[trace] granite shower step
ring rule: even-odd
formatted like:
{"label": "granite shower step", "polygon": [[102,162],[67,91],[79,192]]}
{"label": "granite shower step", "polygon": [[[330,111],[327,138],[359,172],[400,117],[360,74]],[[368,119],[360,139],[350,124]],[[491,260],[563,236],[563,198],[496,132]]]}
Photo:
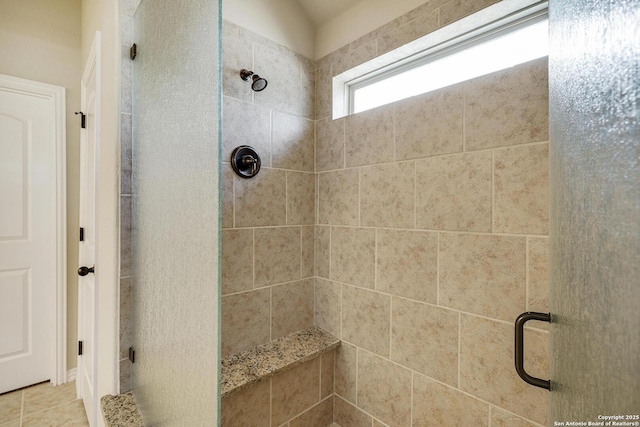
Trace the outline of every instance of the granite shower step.
{"label": "granite shower step", "polygon": [[293,333],[237,354],[225,357],[222,361],[221,384],[221,397],[224,398],[255,383],[317,357],[336,348],[340,345],[340,340],[317,327],[313,326]]}

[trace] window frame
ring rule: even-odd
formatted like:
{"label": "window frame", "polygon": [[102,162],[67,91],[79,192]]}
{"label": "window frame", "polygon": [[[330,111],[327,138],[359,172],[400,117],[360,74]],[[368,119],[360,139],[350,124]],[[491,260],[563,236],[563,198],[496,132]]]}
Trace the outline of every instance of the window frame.
{"label": "window frame", "polygon": [[[333,78],[333,119],[354,114],[354,94],[359,89],[444,57],[541,21],[548,19],[548,1],[519,0],[511,2],[502,2],[488,7],[467,17],[439,29],[401,47],[347,71]],[[500,3],[511,3],[506,6]]]}

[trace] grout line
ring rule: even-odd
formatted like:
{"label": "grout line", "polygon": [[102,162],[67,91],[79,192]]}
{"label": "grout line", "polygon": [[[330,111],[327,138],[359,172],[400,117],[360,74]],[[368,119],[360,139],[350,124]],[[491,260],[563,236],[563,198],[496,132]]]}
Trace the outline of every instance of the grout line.
{"label": "grout line", "polygon": [[414,399],[414,374],[415,373],[411,372],[411,380],[410,401],[410,424],[413,425],[413,421],[414,417],[413,415]]}
{"label": "grout line", "polygon": [[289,216],[288,202],[289,196],[288,186],[289,176],[289,171],[288,171],[286,172],[285,173],[285,224],[288,225],[292,225],[288,222],[290,221]]}
{"label": "grout line", "polygon": [[252,261],[253,259],[252,268],[252,289],[256,289],[256,239],[255,232],[256,232],[255,228],[253,229],[252,230]]}
{"label": "grout line", "polygon": [[389,352],[389,357],[391,360],[392,356],[392,345],[393,319],[392,315],[393,297],[390,297],[389,300]]}
{"label": "grout line", "polygon": [[362,213],[361,208],[361,202],[362,182],[362,168],[358,168],[358,226],[362,226],[362,221],[361,217]]}
{"label": "grout line", "polygon": [[440,284],[440,234],[442,233],[437,233],[436,239],[437,239],[436,262],[436,305],[440,305],[440,290],[439,292]]}
{"label": "grout line", "polygon": [[358,407],[358,392],[359,364],[359,356],[360,348],[357,346],[355,346],[356,350],[356,370],[355,375],[356,373],[355,384],[355,406]]}
{"label": "grout line", "polygon": [[20,414],[19,425],[22,426],[24,415],[24,390],[22,390],[21,393],[21,407]]}
{"label": "grout line", "polygon": [[[523,238],[529,237],[536,238],[548,238],[550,235],[536,234],[495,233],[478,231],[466,231],[431,229],[425,229],[419,228],[415,229],[411,228],[402,228],[382,227],[361,225],[329,224],[321,223],[316,226],[348,228],[373,229],[396,231],[424,232],[439,233],[445,233],[457,235],[492,236]],[[250,225],[235,227],[230,227],[222,228],[222,230],[229,230],[234,229],[238,230],[247,229],[263,229],[286,228],[291,228],[299,226],[313,226],[314,224],[298,224],[294,225],[274,225],[258,226]]]}
{"label": "grout line", "polygon": [[496,211],[495,206],[495,153],[493,149],[491,152],[491,194],[492,208],[491,217],[492,219],[491,230],[493,234],[495,231],[495,216]]}
{"label": "grout line", "polygon": [[467,92],[466,87],[468,85],[463,85],[462,88],[463,97],[462,114],[462,146],[463,152],[467,152],[466,141],[466,90]]}
{"label": "grout line", "polygon": [[392,164],[400,162],[424,160],[428,159],[452,157],[472,153],[485,153],[489,151],[516,148],[521,148],[549,144],[549,141],[537,141],[526,143],[501,146],[480,149],[463,152],[446,153],[435,155],[403,159],[399,161],[385,161],[368,164],[364,164],[355,166],[346,166],[346,160],[345,163],[345,167],[336,169],[330,169],[319,171],[317,172],[320,173],[333,172],[356,169],[365,166],[376,166]]}
{"label": "grout line", "polygon": [[457,363],[457,372],[458,370],[457,387],[461,389],[461,325],[462,317],[461,313],[458,313],[458,336]]}
{"label": "grout line", "polygon": [[529,280],[530,270],[529,272],[530,256],[529,254],[530,250],[530,239],[527,237],[525,240],[525,297],[525,310],[528,311],[530,310],[529,305]]}
{"label": "grout line", "polygon": [[377,269],[378,263],[378,231],[377,227],[374,231],[374,290],[378,290],[378,267]]}

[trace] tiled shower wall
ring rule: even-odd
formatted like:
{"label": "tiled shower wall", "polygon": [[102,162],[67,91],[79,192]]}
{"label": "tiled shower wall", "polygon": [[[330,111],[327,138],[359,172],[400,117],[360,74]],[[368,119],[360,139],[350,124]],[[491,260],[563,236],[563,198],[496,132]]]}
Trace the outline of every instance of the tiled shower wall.
{"label": "tiled shower wall", "polygon": [[[251,32],[225,21],[223,25],[223,125],[222,154],[223,168],[222,260],[222,357],[233,354],[312,325],[314,288],[313,271],[315,174],[314,169],[314,67],[311,61]],[[248,180],[235,175],[229,163],[231,151],[239,145],[249,145],[255,148],[262,160],[262,168],[257,176]],[[252,92],[250,84],[240,78],[239,69],[250,69],[268,80],[268,88],[262,92]]]}
{"label": "tiled shower wall", "polygon": [[[338,120],[331,120],[331,77],[471,12],[471,2],[452,2],[443,5],[432,1],[377,31],[318,61],[316,118],[317,223],[315,245],[315,323],[343,340],[336,354],[334,420],[343,427],[381,425],[395,426],[466,425],[480,426],[545,425],[547,421],[547,391],[527,385],[518,377],[513,366],[514,319],[525,310],[548,311],[548,91],[546,58]],[[526,368],[531,374],[547,379],[547,332],[543,324],[526,332]]]}

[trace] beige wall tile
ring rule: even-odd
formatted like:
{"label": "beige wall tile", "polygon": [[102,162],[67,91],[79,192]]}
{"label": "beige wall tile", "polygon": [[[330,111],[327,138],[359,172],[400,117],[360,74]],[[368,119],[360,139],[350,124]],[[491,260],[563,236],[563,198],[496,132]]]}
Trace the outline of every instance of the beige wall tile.
{"label": "beige wall tile", "polygon": [[396,159],[411,159],[458,152],[463,152],[463,92],[461,84],[452,87],[424,94],[401,101],[396,104]]}
{"label": "beige wall tile", "polygon": [[548,144],[518,147],[496,150],[494,156],[495,214],[494,232],[522,234],[540,234],[545,235],[549,233],[549,148]]}
{"label": "beige wall tile", "polygon": [[416,302],[394,297],[392,301],[392,313],[391,360],[453,386],[457,386],[458,376],[458,329],[459,313]]}
{"label": "beige wall tile", "polygon": [[314,324],[338,338],[342,338],[341,329],[342,307],[342,294],[341,285],[324,279],[315,278],[315,296],[314,301],[315,305],[314,316]]}
{"label": "beige wall tile", "polygon": [[229,163],[222,163],[221,185],[222,191],[222,212],[221,214],[222,228],[232,228],[234,225],[234,192],[233,188],[235,175]]}
{"label": "beige wall tile", "polygon": [[480,10],[492,4],[501,1],[499,0],[455,0],[445,4],[440,10],[440,26],[442,27]]}
{"label": "beige wall tile", "polygon": [[386,424],[383,423],[375,419],[373,419],[373,423],[372,426],[375,427],[387,427]]}
{"label": "beige wall tile", "polygon": [[437,383],[421,375],[414,374],[413,381],[413,425],[422,427],[458,426],[468,426],[487,427],[489,423],[489,404],[480,401],[451,388]]}
{"label": "beige wall tile", "polygon": [[460,310],[496,318],[511,322],[525,309],[525,282],[526,246],[524,237],[441,233],[440,237],[439,284],[439,304]]}
{"label": "beige wall tile", "polygon": [[303,57],[304,61],[301,64],[301,96],[295,101],[300,104],[298,109],[303,117],[313,120],[315,119],[315,62]]}
{"label": "beige wall tile", "polygon": [[326,427],[330,426],[333,420],[333,398],[329,398],[324,400],[303,414],[293,419],[289,424],[290,427]]}
{"label": "beige wall tile", "polygon": [[343,398],[348,401],[355,404],[356,400],[356,376],[357,354],[357,349],[356,347],[345,342],[342,342],[340,346],[336,349],[335,368],[335,392]]}
{"label": "beige wall tile", "polygon": [[271,167],[270,159],[271,157],[270,113],[269,109],[264,107],[225,96],[223,105],[222,148],[221,158],[225,161],[230,161],[230,155],[235,148],[241,145],[251,145],[257,152],[261,158],[262,163],[262,167]]}
{"label": "beige wall tile", "polygon": [[[548,391],[527,384],[519,378],[513,366],[513,345],[514,328],[512,324],[503,323],[463,314],[461,318],[460,371],[460,389],[524,417],[545,425],[547,421]],[[525,367],[531,375],[548,378],[547,359],[548,338],[546,332],[526,331],[525,336],[527,347],[525,359]]]}
{"label": "beige wall tile", "polygon": [[266,379],[256,384],[222,399],[221,406],[221,427],[270,427],[270,379]]}
{"label": "beige wall tile", "polygon": [[378,54],[383,54],[406,44],[434,31],[438,28],[438,16],[437,12],[433,12],[421,16],[411,21],[397,29],[383,35],[378,42]]}
{"label": "beige wall tile", "polygon": [[235,227],[285,225],[286,221],[286,171],[271,169],[263,167],[257,176],[251,179],[235,177]]}
{"label": "beige wall tile", "polygon": [[241,79],[240,74],[240,70],[244,68],[253,69],[253,44],[249,41],[233,35],[226,34],[222,39],[222,54],[225,61],[222,61],[223,91],[224,95],[239,99],[248,102],[252,102],[252,93],[250,85]]}
{"label": "beige wall tile", "polygon": [[332,63],[332,73],[334,77],[348,70],[366,62],[376,57],[377,55],[377,39],[370,42],[356,47],[350,45],[346,46],[347,50],[340,49],[335,53],[339,53],[334,56]]}
{"label": "beige wall tile", "polygon": [[353,115],[347,117],[345,126],[346,162],[347,167],[366,165],[388,162],[394,160],[394,129],[393,106],[383,106],[378,108]]}
{"label": "beige wall tile", "polygon": [[437,284],[437,253],[438,237],[436,233],[409,231],[384,230],[379,229],[377,233],[377,257],[376,262],[377,276],[376,289],[388,293],[409,298],[432,303],[436,303]]}
{"label": "beige wall tile", "polygon": [[383,356],[389,356],[390,338],[390,297],[379,293],[350,286],[343,285],[342,338],[351,343]]}
{"label": "beige wall tile", "polygon": [[344,168],[344,129],[345,119],[332,120],[331,117],[316,121],[316,171],[323,171]]}
{"label": "beige wall tile", "polygon": [[20,427],[20,419],[19,419],[5,423],[0,424],[0,427]]}
{"label": "beige wall tile", "polygon": [[287,180],[287,225],[313,225],[315,222],[315,190],[316,186],[315,179],[315,174],[311,173],[293,172],[286,172]]}
{"label": "beige wall tile", "polygon": [[334,378],[335,356],[335,351],[325,353],[321,357],[321,399],[323,399],[330,395],[334,393]]}
{"label": "beige wall tile", "polygon": [[334,421],[341,427],[370,427],[372,423],[372,418],[360,410],[355,406],[337,396],[334,399]]}
{"label": "beige wall tile", "polygon": [[0,423],[2,423],[14,420],[20,420],[21,413],[22,399],[22,395],[23,393],[22,390],[0,395]]}
{"label": "beige wall tile", "polygon": [[358,360],[358,385],[357,398],[358,406],[382,421],[393,426],[409,426],[411,414],[411,372],[399,366],[365,351],[359,351]]}
{"label": "beige wall tile", "polygon": [[375,272],[375,229],[332,227],[331,234],[331,279],[341,282],[352,284],[358,286],[370,288],[374,288]]}
{"label": "beige wall tile", "polygon": [[222,297],[222,357],[240,352],[260,344],[270,341],[270,289],[261,289],[245,293],[226,296]]}
{"label": "beige wall tile", "polygon": [[248,290],[253,288],[253,279],[254,273],[253,269],[254,261],[253,238],[254,229],[235,229],[231,230],[222,230],[222,295]]}
{"label": "beige wall tile", "polygon": [[315,119],[321,119],[331,117],[332,113],[332,85],[331,62],[321,65],[316,69],[315,80],[316,101],[315,112]]}
{"label": "beige wall tile", "polygon": [[255,72],[268,80],[268,86],[266,90],[254,93],[254,102],[280,111],[301,116],[305,114],[301,109],[303,97],[310,94],[302,93],[301,78],[301,70],[300,63],[293,57],[283,52],[277,52],[271,49],[259,48],[254,50],[254,64]]}
{"label": "beige wall tile", "polygon": [[491,194],[492,188],[491,153],[487,152],[471,153],[426,159],[416,161],[416,227],[428,229],[490,232],[492,220],[492,205]]}
{"label": "beige wall tile", "polygon": [[355,169],[350,169],[338,171],[326,172],[318,174],[319,185],[318,210],[318,224],[343,225],[358,225],[359,217],[359,170]]}
{"label": "beige wall tile", "polygon": [[272,295],[272,340],[308,327],[313,326],[314,308],[314,286],[313,279],[307,279],[302,281],[271,287]]}
{"label": "beige wall tile", "polygon": [[491,411],[491,427],[539,427],[539,424],[536,424],[530,421],[507,412],[502,410],[496,406],[492,406]]}
{"label": "beige wall tile", "polygon": [[327,226],[315,226],[315,275],[324,278],[329,278],[330,262],[330,238],[331,228]]}
{"label": "beige wall tile", "polygon": [[311,278],[314,274],[314,240],[315,226],[301,226],[302,238],[302,278]]}
{"label": "beige wall tile", "polygon": [[548,140],[548,82],[547,57],[536,60],[472,80],[466,84],[465,109],[465,140],[467,150],[472,150]]}
{"label": "beige wall tile", "polygon": [[299,279],[301,274],[301,227],[280,227],[278,228],[259,228],[255,230],[255,286],[257,287],[286,282]]}
{"label": "beige wall tile", "polygon": [[[531,237],[526,240],[528,240],[528,261],[529,265],[528,272],[528,293],[527,310],[542,312],[549,312],[549,238],[535,238]],[[542,322],[535,322],[535,326],[539,327]]]}
{"label": "beige wall tile", "polygon": [[413,228],[415,211],[414,206],[415,193],[414,176],[415,167],[414,162],[402,162],[361,168],[361,225],[368,226],[404,228]]}
{"label": "beige wall tile", "polygon": [[316,358],[281,373],[272,378],[272,426],[277,426],[303,412],[304,410],[313,406],[320,401],[319,394],[320,381],[319,374],[319,367],[320,359]]}
{"label": "beige wall tile", "polygon": [[273,111],[272,146],[272,157],[273,167],[293,170],[314,172],[314,122],[305,118],[283,113],[277,111]]}

